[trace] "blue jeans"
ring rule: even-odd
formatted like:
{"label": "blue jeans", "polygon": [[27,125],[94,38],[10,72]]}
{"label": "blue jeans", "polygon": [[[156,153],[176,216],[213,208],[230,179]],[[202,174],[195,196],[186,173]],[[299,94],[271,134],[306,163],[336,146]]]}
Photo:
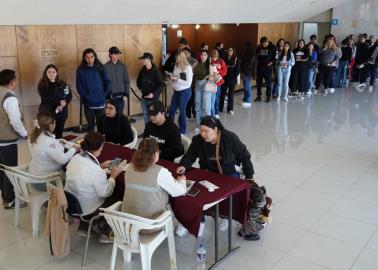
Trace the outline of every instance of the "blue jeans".
{"label": "blue jeans", "polygon": [[211,100],[211,116],[214,116],[215,114],[219,114],[219,103],[221,92],[221,86],[217,86],[217,91],[216,93],[212,93]]}
{"label": "blue jeans", "polygon": [[251,103],[252,91],[252,76],[248,76],[244,75],[243,80],[244,93],[243,102],[250,103]]}
{"label": "blue jeans", "polygon": [[196,127],[199,128],[201,118],[205,116],[211,115],[211,99],[212,93],[210,92],[204,91],[204,86],[206,82],[206,80],[197,80],[195,86],[195,104],[196,118]]}
{"label": "blue jeans", "polygon": [[289,85],[288,87],[291,71],[291,67],[287,68],[281,68],[281,66],[278,70],[278,98],[281,98],[279,97],[286,99],[288,98],[288,91]]}
{"label": "blue jeans", "polygon": [[347,78],[349,70],[349,62],[347,61],[340,61],[339,64],[336,74],[336,86],[344,87],[346,86]]}
{"label": "blue jeans", "polygon": [[141,106],[143,114],[145,124],[147,124],[148,121],[149,123],[149,116],[148,109],[150,105],[153,101],[154,100],[146,100],[142,98],[141,102]]}
{"label": "blue jeans", "polygon": [[181,134],[185,134],[186,132],[186,107],[189,100],[192,94],[191,89],[192,88],[188,88],[183,90],[178,91],[174,91],[171,101],[171,104],[169,110],[169,117],[173,122],[174,120],[176,109],[179,108],[179,121],[178,119],[179,129]]}
{"label": "blue jeans", "polygon": [[312,88],[314,88],[314,86],[315,72],[314,68],[310,68],[309,71],[309,75],[308,88],[308,92],[311,92]]}

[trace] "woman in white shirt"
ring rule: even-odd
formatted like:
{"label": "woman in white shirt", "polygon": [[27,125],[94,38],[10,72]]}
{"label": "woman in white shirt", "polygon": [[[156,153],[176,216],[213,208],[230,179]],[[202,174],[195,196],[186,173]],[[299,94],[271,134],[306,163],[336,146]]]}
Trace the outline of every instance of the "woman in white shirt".
{"label": "woman in white shirt", "polygon": [[192,94],[191,90],[191,86],[193,77],[193,73],[192,68],[188,61],[187,57],[183,51],[180,51],[176,57],[176,62],[173,73],[170,78],[173,82],[173,86],[174,92],[172,98],[169,112],[169,116],[172,121],[174,121],[175,115],[178,106],[179,109],[179,118],[178,122],[181,135],[186,133],[186,107],[189,100]]}
{"label": "woman in white shirt", "polygon": [[[51,113],[46,111],[42,111],[38,113],[37,118],[33,121],[34,128],[29,137],[28,144],[31,155],[31,159],[29,167],[29,173],[36,175],[46,175],[62,171],[62,166],[68,163],[74,155],[81,147],[74,146],[64,153],[63,140],[55,139],[55,135],[53,134],[56,124],[55,116]],[[37,184],[33,186],[38,190],[46,190],[45,184]]]}
{"label": "woman in white shirt", "polygon": [[179,176],[178,180],[174,179],[171,173],[165,168],[156,164],[159,159],[159,149],[158,144],[154,139],[146,138],[139,144],[138,150],[134,153],[131,164],[127,168],[125,172],[125,191],[123,200],[122,211],[128,213],[147,218],[156,218],[168,208],[169,202],[169,195],[173,197],[181,196],[186,194],[186,185],[185,176]]}
{"label": "woman in white shirt", "polygon": [[[81,144],[82,153],[74,156],[67,166],[65,190],[74,194],[79,201],[84,215],[92,215],[96,213],[100,207],[105,207],[114,202],[114,197],[110,197],[113,193],[115,186],[115,178],[121,173],[122,169],[120,166],[113,166],[109,179],[104,169],[109,167],[111,161],[109,160],[101,164],[97,159],[100,155],[102,151],[105,139],[99,132],[89,132],[84,138],[83,142]],[[85,231],[85,227],[82,223],[78,231]],[[104,234],[100,239],[105,238]]]}

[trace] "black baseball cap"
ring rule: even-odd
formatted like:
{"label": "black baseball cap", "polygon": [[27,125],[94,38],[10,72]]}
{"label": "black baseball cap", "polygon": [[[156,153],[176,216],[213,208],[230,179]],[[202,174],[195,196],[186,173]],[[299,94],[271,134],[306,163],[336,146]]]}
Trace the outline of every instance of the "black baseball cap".
{"label": "black baseball cap", "polygon": [[109,54],[122,54],[122,52],[116,47],[114,46],[109,49]]}
{"label": "black baseball cap", "polygon": [[160,101],[156,101],[152,103],[151,104],[149,107],[148,111],[150,116],[154,116],[158,114],[158,113],[162,113],[165,112],[164,104]]}
{"label": "black baseball cap", "polygon": [[148,52],[144,52],[142,56],[139,57],[139,59],[148,59],[152,61],[153,59],[153,55],[152,54]]}

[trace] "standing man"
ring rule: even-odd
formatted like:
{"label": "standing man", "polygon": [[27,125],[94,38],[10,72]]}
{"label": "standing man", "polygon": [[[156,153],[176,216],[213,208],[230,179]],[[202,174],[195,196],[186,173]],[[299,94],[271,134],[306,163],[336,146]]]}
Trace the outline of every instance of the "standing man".
{"label": "standing man", "polygon": [[270,44],[267,37],[262,37],[258,46],[256,50],[257,60],[257,76],[256,80],[257,88],[257,96],[254,101],[257,102],[261,102],[262,91],[261,91],[263,79],[265,80],[266,88],[266,103],[270,102],[272,77],[274,58],[274,46]]}
{"label": "standing man", "polygon": [[119,60],[121,52],[117,47],[111,47],[109,50],[109,54],[110,60],[105,64],[105,68],[108,75],[112,83],[111,88],[111,97],[117,99],[119,103],[119,109],[122,114],[124,110],[125,103],[129,97],[129,86],[130,82],[127,68],[124,63]]}
{"label": "standing man", "polygon": [[142,110],[145,124],[149,121],[148,109],[151,103],[158,100],[161,93],[164,87],[164,83],[161,75],[158,69],[153,62],[153,54],[146,52],[139,58],[143,62],[143,66],[138,75],[137,80],[137,87],[141,90],[142,94],[141,105]]}
{"label": "standing man", "polygon": [[[0,72],[0,100],[1,104],[0,113],[0,163],[9,166],[17,166],[18,160],[18,155],[17,142],[19,137],[26,138],[28,134],[22,122],[22,116],[19,107],[19,103],[15,94],[16,88],[16,78],[15,71],[9,69],[5,69]],[[15,196],[12,184],[6,176],[4,172],[0,170],[0,188],[4,209],[10,209],[15,207]],[[26,202],[21,202],[20,207],[26,206]]]}
{"label": "standing man", "polygon": [[105,102],[111,88],[111,82],[102,63],[98,60],[97,55],[92,48],[88,48],[83,52],[81,65],[77,68],[76,81],[76,86],[82,102],[84,106],[84,112],[88,125],[87,131],[89,132],[94,131],[96,123],[101,119],[104,113]]}
{"label": "standing man", "polygon": [[178,46],[178,49],[172,52],[166,61],[163,67],[163,71],[170,72],[168,73],[173,73],[174,68],[176,61],[176,57],[179,52],[185,48],[186,48],[190,49],[188,41],[184,38],[180,38]]}

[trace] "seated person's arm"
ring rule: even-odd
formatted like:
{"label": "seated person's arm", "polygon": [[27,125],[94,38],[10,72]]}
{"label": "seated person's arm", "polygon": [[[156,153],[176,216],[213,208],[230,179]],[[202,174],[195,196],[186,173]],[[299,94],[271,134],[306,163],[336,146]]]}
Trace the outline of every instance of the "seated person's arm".
{"label": "seated person's arm", "polygon": [[188,151],[185,153],[180,162],[180,166],[186,167],[184,168],[187,169],[191,168],[191,167],[196,160],[198,156],[194,145],[193,142],[192,142],[189,147]]}
{"label": "seated person's arm", "polygon": [[101,197],[109,197],[113,193],[115,186],[115,178],[121,173],[122,169],[120,166],[113,166],[109,179],[108,180],[104,170],[96,170],[93,174],[91,178],[93,179],[93,185],[95,189],[98,196]]}
{"label": "seated person's arm", "polygon": [[186,181],[184,180],[178,180],[174,179],[172,175],[166,168],[162,168],[159,173],[158,176],[157,182],[161,188],[162,187],[170,196],[175,197],[185,195],[186,191]]}
{"label": "seated person's arm", "polygon": [[130,143],[133,141],[133,134],[130,123],[126,117],[122,117],[121,130],[121,139],[120,144],[123,145]]}
{"label": "seated person's arm", "polygon": [[243,144],[237,136],[235,136],[236,140],[233,147],[235,155],[236,160],[238,164],[241,162],[243,168],[243,172],[244,174],[246,179],[253,179],[254,171],[253,165],[251,161],[251,156],[245,145]]}
{"label": "seated person's arm", "polygon": [[46,152],[51,159],[60,164],[63,165],[69,162],[73,156],[76,152],[76,148],[73,147],[71,148],[66,152],[64,152],[64,149],[59,145],[57,145],[61,143],[57,140],[55,142],[50,144],[47,146],[46,147]]}

